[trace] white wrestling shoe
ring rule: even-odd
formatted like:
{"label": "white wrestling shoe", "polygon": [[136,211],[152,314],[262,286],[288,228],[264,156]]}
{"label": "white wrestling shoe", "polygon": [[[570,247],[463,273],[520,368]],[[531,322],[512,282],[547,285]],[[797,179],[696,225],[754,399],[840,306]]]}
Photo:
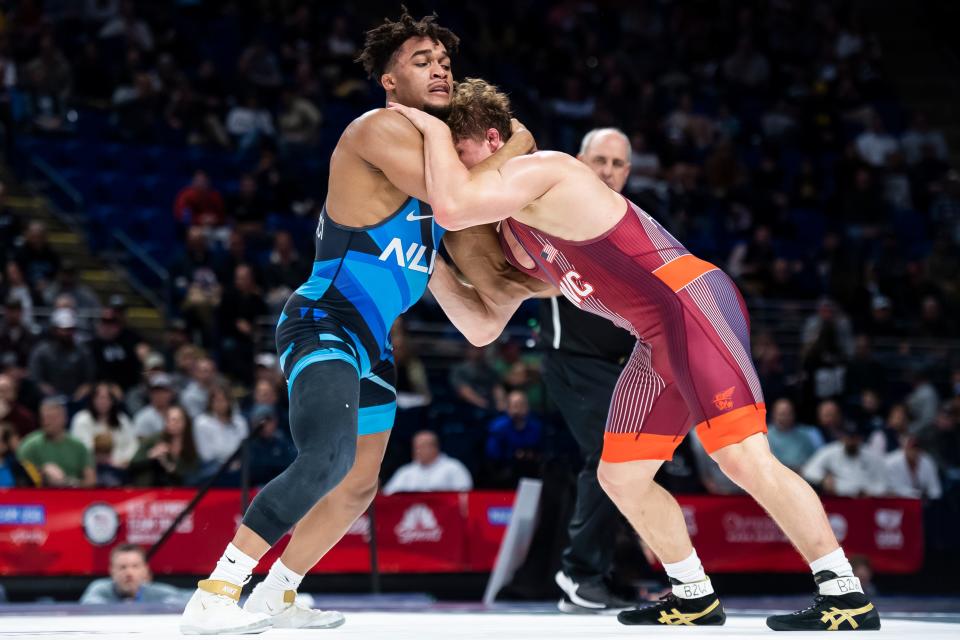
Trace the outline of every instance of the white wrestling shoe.
{"label": "white wrestling shoe", "polygon": [[238,604],[241,591],[241,586],[217,580],[203,580],[198,583],[198,588],[187,604],[181,618],[180,631],[185,635],[253,634],[264,632],[273,626],[270,616],[241,609]]}
{"label": "white wrestling shoe", "polygon": [[315,629],[329,629],[341,626],[345,621],[343,614],[335,611],[323,611],[311,608],[297,601],[297,595],[295,591],[291,590],[280,592],[270,589],[263,588],[265,583],[261,582],[256,586],[244,605],[244,611],[259,615],[264,614],[269,616],[274,628]]}

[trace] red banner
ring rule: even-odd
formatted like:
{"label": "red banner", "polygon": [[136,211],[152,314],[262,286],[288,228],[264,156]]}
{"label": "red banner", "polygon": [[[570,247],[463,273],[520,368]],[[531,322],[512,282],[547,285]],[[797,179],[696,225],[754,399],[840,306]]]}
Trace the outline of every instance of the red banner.
{"label": "red banner", "polygon": [[[189,489],[118,490],[0,490],[0,575],[85,575],[106,573],[110,548],[126,540],[149,548],[195,494]],[[376,522],[380,568],[384,573],[483,572],[491,569],[512,511],[513,492],[478,491],[466,493],[401,494],[376,498]],[[776,526],[753,501],[746,497],[680,496],[679,501],[698,552],[709,572],[799,572],[809,570]],[[919,570],[923,559],[923,539],[920,501],[874,498],[870,500],[827,500],[830,522],[848,554],[865,554],[880,573],[907,573]],[[156,574],[202,574],[213,565],[240,520],[240,498],[238,490],[211,490],[150,562]],[[363,515],[313,571],[319,573],[364,573],[369,571],[369,518]],[[264,572],[286,545],[287,537],[258,566]]]}
{"label": "red banner", "polygon": [[[743,496],[678,496],[692,540],[705,567],[710,572],[806,572],[809,568],[773,521],[754,500]],[[880,573],[911,573],[920,570],[923,560],[923,537],[921,504],[920,500],[898,499],[826,499],[824,503],[832,529],[848,555],[865,555],[871,560],[874,570]]]}

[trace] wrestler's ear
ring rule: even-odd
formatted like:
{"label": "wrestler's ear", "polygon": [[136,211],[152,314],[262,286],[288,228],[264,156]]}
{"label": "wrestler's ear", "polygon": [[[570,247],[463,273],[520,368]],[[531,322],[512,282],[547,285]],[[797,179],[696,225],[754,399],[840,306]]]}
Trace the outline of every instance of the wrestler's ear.
{"label": "wrestler's ear", "polygon": [[380,82],[385,91],[394,91],[396,87],[396,81],[391,73],[383,73],[380,78]]}
{"label": "wrestler's ear", "polygon": [[496,151],[503,145],[502,137],[497,129],[491,127],[486,131],[485,140],[492,152]]}

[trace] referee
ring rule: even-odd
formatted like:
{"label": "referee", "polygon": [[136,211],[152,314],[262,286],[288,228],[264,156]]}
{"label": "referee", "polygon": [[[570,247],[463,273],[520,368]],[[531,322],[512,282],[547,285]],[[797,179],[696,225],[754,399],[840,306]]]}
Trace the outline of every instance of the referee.
{"label": "referee", "polygon": [[[603,444],[604,429],[614,388],[622,370],[635,345],[633,336],[603,318],[578,309],[562,296],[543,300],[540,309],[543,345],[547,351],[544,369],[544,380],[547,391],[577,442],[586,463],[578,475],[576,501],[573,515],[568,527],[569,544],[562,554],[561,569],[554,578],[564,594],[558,606],[561,611],[569,613],[588,613],[623,610],[637,604],[613,595],[606,582],[612,561],[615,534],[619,521],[619,512],[598,483],[597,470]],[[620,129],[605,128],[591,130],[583,137],[578,159],[586,164],[612,189],[621,192],[629,175],[631,151],[629,140]]]}

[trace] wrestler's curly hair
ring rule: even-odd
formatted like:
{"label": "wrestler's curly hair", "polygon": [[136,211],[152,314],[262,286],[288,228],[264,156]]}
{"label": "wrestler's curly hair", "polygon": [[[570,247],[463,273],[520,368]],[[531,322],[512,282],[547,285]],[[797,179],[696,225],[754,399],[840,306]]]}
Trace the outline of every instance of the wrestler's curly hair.
{"label": "wrestler's curly hair", "polygon": [[385,18],[384,23],[366,32],[364,46],[356,61],[361,63],[370,78],[378,80],[384,72],[397,52],[406,40],[413,37],[429,37],[435,42],[443,45],[450,54],[456,52],[460,41],[459,37],[449,29],[438,25],[436,13],[415,20],[409,13],[405,5],[401,5],[402,14],[395,22]]}
{"label": "wrestler's curly hair", "polygon": [[510,101],[507,95],[499,91],[497,87],[482,79],[474,78],[467,78],[456,84],[451,101],[451,109],[446,121],[455,139],[484,137],[486,131],[490,128],[496,128],[505,142],[511,135],[511,110]]}

